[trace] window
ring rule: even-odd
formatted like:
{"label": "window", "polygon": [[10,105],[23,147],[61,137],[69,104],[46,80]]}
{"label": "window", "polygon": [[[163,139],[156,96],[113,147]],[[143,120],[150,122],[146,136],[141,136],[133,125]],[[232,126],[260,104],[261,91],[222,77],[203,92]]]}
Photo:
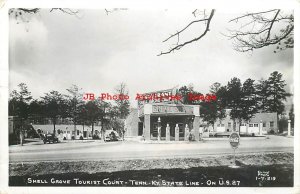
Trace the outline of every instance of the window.
{"label": "window", "polygon": [[253,124],[249,124],[249,127],[253,127]]}
{"label": "window", "polygon": [[79,130],[77,130],[77,135],[79,135]]}
{"label": "window", "polygon": [[263,127],[266,127],[266,122],[263,122]]}
{"label": "window", "polygon": [[271,121],[270,123],[270,127],[274,127],[274,121]]}
{"label": "window", "polygon": [[231,127],[231,122],[228,122],[228,127]]}
{"label": "window", "polygon": [[254,127],[258,127],[258,124],[254,124]]}
{"label": "window", "polygon": [[67,131],[68,134],[70,134],[70,131]]}
{"label": "window", "polygon": [[224,127],[225,125],[226,124],[221,124],[221,127]]}

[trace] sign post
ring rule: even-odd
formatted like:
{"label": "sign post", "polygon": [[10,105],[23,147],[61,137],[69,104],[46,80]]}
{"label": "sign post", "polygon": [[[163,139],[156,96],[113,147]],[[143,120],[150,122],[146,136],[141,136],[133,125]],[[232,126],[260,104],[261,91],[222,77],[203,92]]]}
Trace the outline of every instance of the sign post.
{"label": "sign post", "polygon": [[236,166],[236,162],[235,151],[238,147],[240,143],[240,137],[238,133],[236,132],[232,132],[230,136],[229,137],[229,142],[231,146],[234,151],[234,165],[229,167],[235,168],[238,168],[238,166]]}

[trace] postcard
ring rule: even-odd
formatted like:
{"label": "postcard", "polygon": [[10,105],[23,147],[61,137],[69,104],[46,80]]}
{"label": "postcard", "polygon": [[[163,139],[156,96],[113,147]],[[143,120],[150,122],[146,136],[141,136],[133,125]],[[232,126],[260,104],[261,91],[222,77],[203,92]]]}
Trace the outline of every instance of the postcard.
{"label": "postcard", "polygon": [[6,101],[8,108],[7,120],[8,158],[8,188],[62,188],[67,192],[69,188],[91,189],[120,188],[138,187],[144,189],[151,187],[214,189],[226,188],[241,189],[284,188],[293,193],[297,193],[295,153],[296,131],[295,126],[295,66],[295,33],[294,18],[297,10],[285,7],[232,10],[225,9],[191,8],[176,9],[168,8],[87,8],[81,7],[35,8],[23,7],[7,7],[8,30],[8,93]]}

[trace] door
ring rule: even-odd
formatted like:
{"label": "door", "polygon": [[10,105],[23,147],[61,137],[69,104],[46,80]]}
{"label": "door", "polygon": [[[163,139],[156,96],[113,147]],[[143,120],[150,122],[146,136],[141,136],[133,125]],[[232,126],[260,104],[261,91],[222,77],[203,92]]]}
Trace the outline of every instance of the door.
{"label": "door", "polygon": [[139,122],[138,125],[138,136],[142,136],[143,134],[143,122]]}
{"label": "door", "polygon": [[240,129],[240,133],[246,133],[246,123],[241,123]]}
{"label": "door", "polygon": [[156,121],[153,125],[152,137],[157,137],[158,133],[158,124]]}
{"label": "door", "polygon": [[225,132],[225,125],[223,124],[218,124],[217,127],[217,132]]}
{"label": "door", "polygon": [[178,124],[179,128],[179,137],[184,137],[184,130],[185,132],[184,128],[185,130],[185,125],[182,123],[180,123]]}
{"label": "door", "polygon": [[249,133],[254,134],[258,134],[259,132],[259,124],[257,123],[250,123],[249,126]]}

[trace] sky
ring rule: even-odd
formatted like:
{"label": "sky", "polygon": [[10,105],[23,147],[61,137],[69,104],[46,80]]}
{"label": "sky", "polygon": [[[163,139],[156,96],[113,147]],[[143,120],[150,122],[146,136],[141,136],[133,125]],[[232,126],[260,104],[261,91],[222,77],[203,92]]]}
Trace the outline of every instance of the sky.
{"label": "sky", "polygon": [[[170,42],[163,43],[162,41],[172,34],[184,27],[195,18],[192,13],[193,10],[175,10],[133,9],[113,11],[108,14],[103,9],[93,10],[79,10],[77,16],[65,14],[59,11],[51,11],[44,9],[38,13],[17,18],[10,17],[9,45],[10,91],[17,88],[18,84],[22,82],[26,83],[34,98],[38,98],[51,90],[56,90],[63,93],[73,84],[83,88],[83,92],[92,93],[98,96],[102,93],[114,94],[114,88],[123,81],[128,87],[132,107],[136,106],[135,98],[136,94],[166,89],[178,86],[193,84],[195,90],[204,93],[209,92],[209,86],[216,82],[220,82],[223,86],[234,77],[240,78],[242,82],[249,78],[256,80],[267,79],[273,71],[278,71],[283,74],[283,78],[287,84],[286,90],[292,93],[293,85],[293,48],[274,54],[274,47],[269,47],[257,50],[251,53],[241,53],[234,50],[231,41],[222,34],[227,33],[226,29],[238,24],[227,22],[242,13],[227,13],[221,10],[217,10],[211,22],[210,30],[204,38],[179,50],[167,55],[157,56],[161,51],[165,51],[176,42],[177,38]],[[187,40],[203,30],[203,25],[194,25],[180,37],[181,41]]]}

